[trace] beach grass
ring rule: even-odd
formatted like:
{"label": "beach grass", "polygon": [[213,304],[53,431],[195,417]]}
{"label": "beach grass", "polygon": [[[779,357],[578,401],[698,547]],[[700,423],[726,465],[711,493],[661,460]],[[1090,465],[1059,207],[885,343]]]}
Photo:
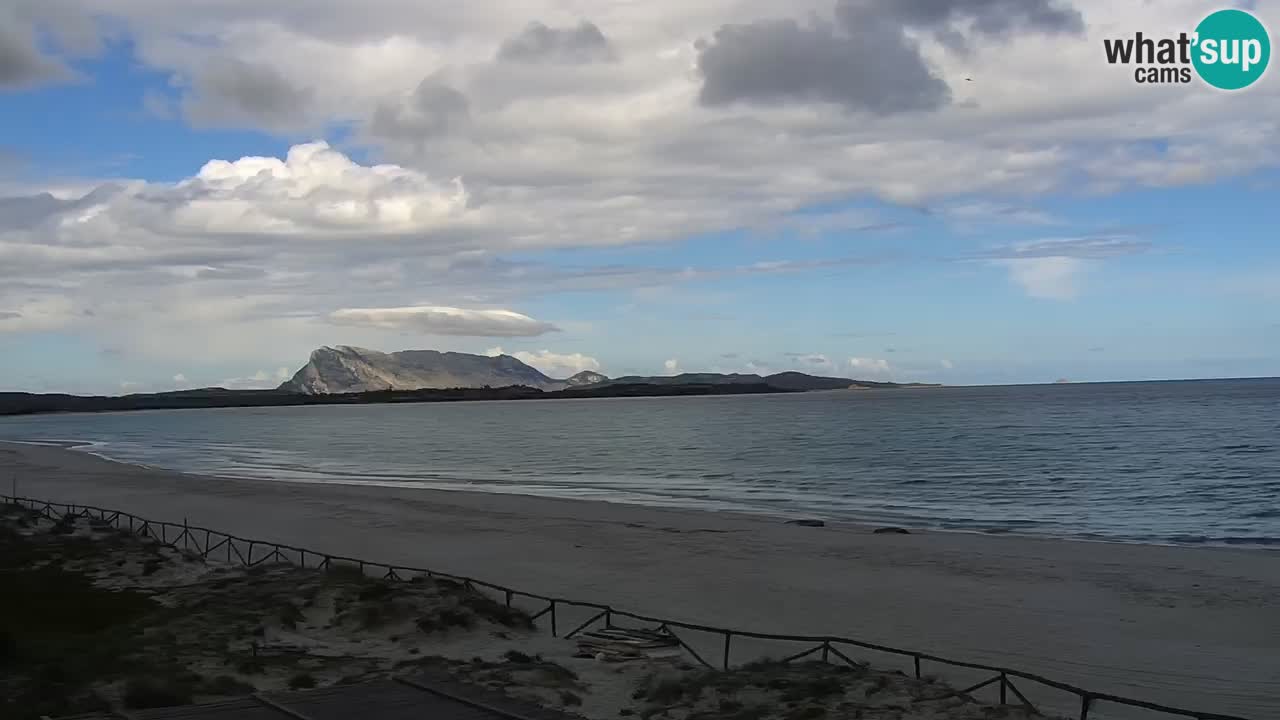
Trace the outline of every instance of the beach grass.
{"label": "beach grass", "polygon": [[[15,505],[0,510],[0,673],[0,717],[20,720],[105,710],[154,708],[247,694],[262,689],[304,689],[352,678],[361,679],[391,672],[397,661],[421,654],[424,647],[446,646],[463,634],[494,629],[532,631],[530,616],[455,583],[425,578],[393,583],[339,565],[326,572],[267,564],[248,569],[218,566],[85,518],[61,517],[51,520]],[[364,653],[358,644],[372,640],[376,647]]]}
{"label": "beach grass", "polygon": [[459,582],[422,576],[406,580],[373,579],[354,565],[334,562],[324,571],[279,564],[245,568],[222,566],[80,517],[45,518],[11,505],[0,510],[0,581],[8,591],[0,595],[0,717],[22,720],[94,711],[155,708],[239,696],[262,690],[300,690],[429,670],[523,700],[592,717],[634,716],[647,720],[812,720],[853,717],[869,720],[969,720],[1041,718],[1023,708],[987,706],[930,678],[918,679],[861,665],[760,660],[731,670],[698,669],[682,658],[658,657],[620,664],[600,661],[570,641],[537,634],[531,616]]}

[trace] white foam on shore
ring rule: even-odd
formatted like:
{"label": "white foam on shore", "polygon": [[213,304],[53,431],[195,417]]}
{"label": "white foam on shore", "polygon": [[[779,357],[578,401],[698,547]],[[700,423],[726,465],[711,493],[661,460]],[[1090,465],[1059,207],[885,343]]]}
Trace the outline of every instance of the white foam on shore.
{"label": "white foam on shore", "polygon": [[470,492],[598,502],[700,512],[727,513],[784,520],[819,519],[829,523],[868,527],[891,525],[934,533],[1035,538],[1051,538],[1098,544],[1147,545],[1163,547],[1237,547],[1269,549],[1280,544],[1269,538],[1260,538],[1253,542],[1227,542],[1214,538],[1173,540],[1145,537],[1115,537],[1020,530],[1021,523],[986,526],[974,520],[972,527],[956,527],[893,513],[870,514],[857,518],[810,511],[790,511],[782,507],[765,507],[724,500],[702,499],[694,504],[684,497],[596,487],[570,487],[544,483],[488,482],[464,478],[430,481],[313,472],[308,476],[293,470],[282,476],[266,477],[260,473],[238,473],[221,467],[213,472],[176,468],[112,455],[110,443],[104,441],[63,439],[39,439],[34,440],[0,440],[4,442],[73,450],[122,465],[195,477],[268,483],[451,492]]}

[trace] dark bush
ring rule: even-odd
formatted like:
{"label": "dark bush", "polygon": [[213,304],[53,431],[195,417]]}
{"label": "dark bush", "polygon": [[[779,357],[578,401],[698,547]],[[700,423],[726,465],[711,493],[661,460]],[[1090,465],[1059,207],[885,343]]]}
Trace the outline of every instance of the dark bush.
{"label": "dark bush", "polygon": [[168,678],[132,678],[126,682],[122,700],[127,708],[138,709],[159,708],[190,704],[192,700],[190,687],[184,683]]}

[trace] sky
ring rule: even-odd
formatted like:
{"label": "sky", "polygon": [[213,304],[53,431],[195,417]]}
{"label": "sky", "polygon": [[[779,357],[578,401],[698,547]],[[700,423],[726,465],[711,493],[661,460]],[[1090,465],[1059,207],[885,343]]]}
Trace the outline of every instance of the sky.
{"label": "sky", "polygon": [[[1280,84],[1274,68],[1246,90],[1221,91],[1204,84],[1136,84],[1132,68],[1106,63],[1103,38],[1177,35],[1230,2],[1061,0],[715,0],[299,1],[7,0],[0,8],[0,390],[115,394],[209,386],[274,387],[323,345],[511,354],[556,377],[590,369],[611,375],[798,370],[860,379],[970,384],[1280,375]],[[1270,28],[1280,27],[1276,6],[1241,2]]]}

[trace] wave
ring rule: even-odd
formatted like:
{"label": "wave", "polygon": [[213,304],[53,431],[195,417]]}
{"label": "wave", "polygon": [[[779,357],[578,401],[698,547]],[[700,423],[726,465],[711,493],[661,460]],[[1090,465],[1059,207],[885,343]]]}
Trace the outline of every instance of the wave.
{"label": "wave", "polygon": [[1199,545],[1211,545],[1280,547],[1280,537],[1266,536],[1216,536],[1194,535],[1177,535],[1164,538],[1167,542],[1176,544]]}
{"label": "wave", "polygon": [[[991,462],[967,469],[960,461],[918,463],[905,469],[890,456],[874,455],[873,462],[835,471],[826,466],[845,467],[843,457],[815,463],[805,456],[777,466],[750,464],[725,472],[728,456],[695,456],[665,463],[658,457],[642,466],[627,464],[627,456],[566,459],[555,456],[521,464],[499,457],[468,464],[434,455],[422,456],[337,455],[300,443],[273,442],[271,448],[204,437],[194,443],[158,430],[139,443],[140,434],[102,434],[108,441],[72,439],[77,430],[65,429],[60,437],[33,438],[24,442],[74,449],[132,465],[261,482],[287,482],[435,490],[459,490],[552,497],[573,497],[612,502],[711,511],[728,511],[775,517],[814,517],[837,523],[884,524],[938,531],[1034,536],[1131,543],[1275,548],[1280,545],[1280,510],[1266,493],[1280,487],[1254,472],[1233,472],[1245,459],[1156,482],[1123,474],[1151,472],[1128,462],[1100,468],[1098,479],[1063,470],[1062,462]],[[1221,444],[1219,451],[1250,452],[1257,445]],[[1225,478],[1249,482],[1218,486]]]}

